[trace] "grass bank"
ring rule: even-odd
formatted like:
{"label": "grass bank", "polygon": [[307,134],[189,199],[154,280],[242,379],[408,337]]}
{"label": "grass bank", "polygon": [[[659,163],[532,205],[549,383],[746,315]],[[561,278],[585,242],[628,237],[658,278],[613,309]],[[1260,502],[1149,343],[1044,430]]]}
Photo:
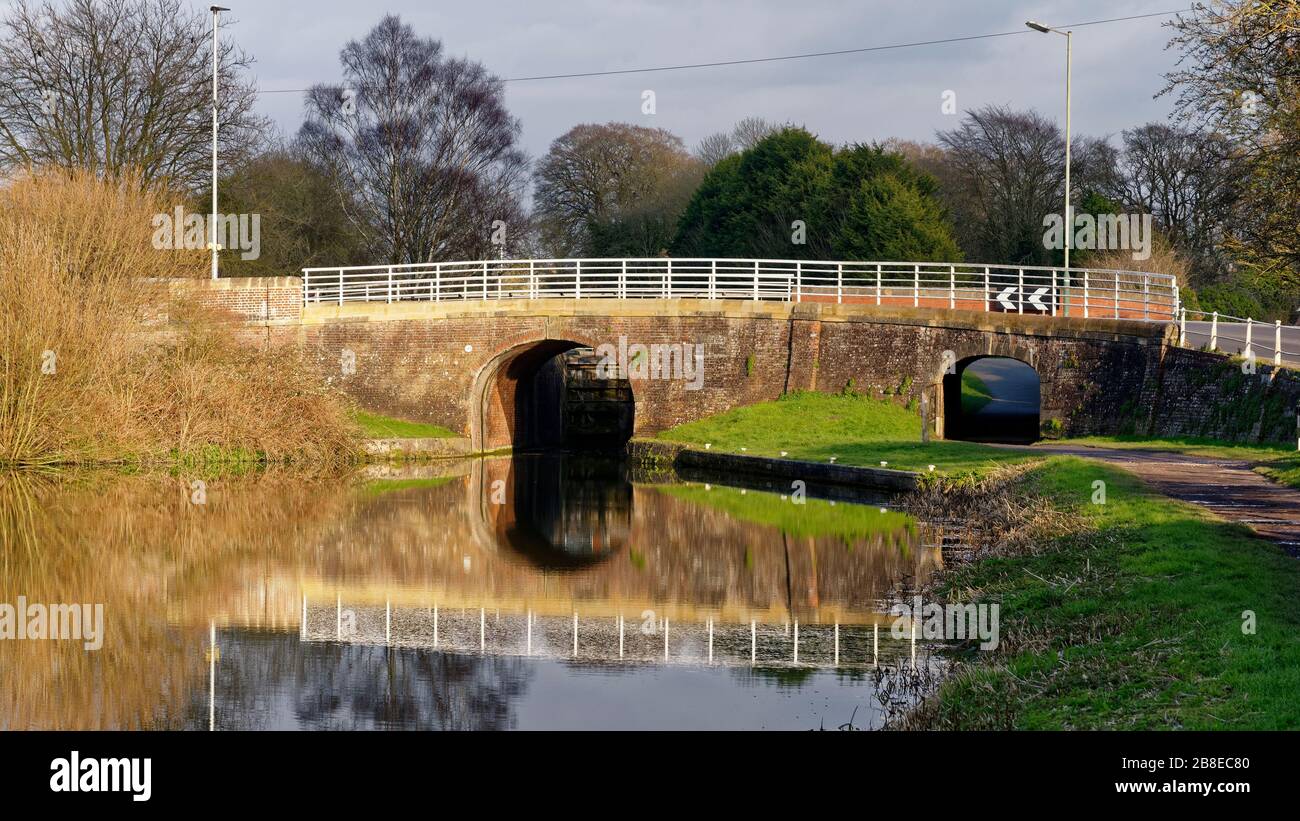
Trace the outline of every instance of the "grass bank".
{"label": "grass bank", "polygon": [[[1294,729],[1300,727],[1300,624],[1300,564],[1242,526],[1221,521],[1199,508],[1161,497],[1124,470],[1086,460],[1055,457],[1011,481],[1013,498],[1042,498],[1080,525],[1036,545],[1010,550],[989,548],[973,562],[948,572],[935,593],[940,599],[1000,602],[1001,645],[989,655],[976,651],[905,724],[914,727],[965,729]],[[1105,504],[1093,504],[1094,481],[1105,481]]]}
{"label": "grass bank", "polygon": [[358,410],[353,413],[353,418],[365,437],[379,439],[402,438],[452,438],[460,435],[442,426],[389,417],[374,413]]}
{"label": "grass bank", "polygon": [[980,377],[969,369],[962,372],[961,381],[961,405],[963,414],[975,414],[993,400],[992,391]]}
{"label": "grass bank", "polygon": [[773,401],[743,407],[664,431],[656,438],[724,452],[822,462],[835,458],[837,464],[878,467],[883,460],[891,468],[926,472],[931,463],[943,475],[980,474],[999,464],[1015,463],[1038,458],[1034,455],[972,443],[940,440],[922,444],[920,414],[901,406],[861,396],[798,392]]}

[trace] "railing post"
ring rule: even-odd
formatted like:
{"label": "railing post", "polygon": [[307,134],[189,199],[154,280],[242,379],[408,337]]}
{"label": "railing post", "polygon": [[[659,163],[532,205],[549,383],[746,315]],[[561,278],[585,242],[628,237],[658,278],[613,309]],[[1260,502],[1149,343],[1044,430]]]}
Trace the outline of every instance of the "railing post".
{"label": "railing post", "polygon": [[837,288],[836,292],[837,296],[837,304],[842,303],[843,289],[843,266],[841,262],[840,264],[837,264]]}
{"label": "railing post", "polygon": [[1058,312],[1057,304],[1058,300],[1057,279],[1057,271],[1054,267],[1051,272],[1051,316],[1056,317]]}
{"label": "railing post", "polygon": [[626,298],[627,294],[627,260],[623,259],[621,263],[619,285],[619,298]]}
{"label": "railing post", "polygon": [[1179,308],[1179,347],[1186,347],[1186,308]]}
{"label": "railing post", "polygon": [[441,294],[441,273],[442,267],[440,263],[435,266],[434,281],[434,292],[435,302],[440,302]]}
{"label": "railing post", "polygon": [[530,259],[529,262],[529,293],[530,299],[537,300],[537,286],[535,266],[535,261]]}
{"label": "railing post", "polygon": [[484,301],[487,301],[488,297],[487,292],[488,270],[488,264],[486,260],[482,264],[482,296]]}
{"label": "railing post", "polygon": [[303,275],[302,303],[304,307],[308,303],[309,291],[310,272],[304,269]]}
{"label": "railing post", "polygon": [[581,260],[577,260],[575,264],[575,299],[581,299],[581,288],[582,266]]}
{"label": "railing post", "polygon": [[801,302],[802,288],[802,262],[797,260],[796,265],[795,292],[795,303]]}
{"label": "railing post", "polygon": [[1280,320],[1275,320],[1275,343],[1274,366],[1280,366],[1282,362],[1282,333]]}
{"label": "railing post", "polygon": [[983,308],[984,312],[989,312],[990,308],[991,294],[991,280],[989,267],[984,266],[984,291]]}
{"label": "railing post", "polygon": [[671,257],[667,259],[665,278],[665,298],[672,299],[672,259]]}
{"label": "railing post", "polygon": [[387,303],[390,304],[393,302],[393,269],[390,265],[387,272]]}
{"label": "railing post", "polygon": [[919,298],[920,282],[919,275],[920,273],[919,268],[919,264],[914,265],[914,307],[919,307]]}
{"label": "railing post", "polygon": [[344,284],[344,273],[342,268],[340,268],[338,274],[338,304],[341,306],[344,300],[343,292]]}
{"label": "railing post", "polygon": [[1253,329],[1253,319],[1248,317],[1246,321],[1246,330],[1245,347],[1241,354],[1248,359],[1253,355],[1252,345]]}
{"label": "railing post", "polygon": [[1085,319],[1089,317],[1089,290],[1088,269],[1083,269],[1083,315]]}
{"label": "railing post", "polygon": [[709,284],[708,292],[710,300],[714,300],[717,298],[716,293],[716,259],[711,261]]}
{"label": "railing post", "polygon": [[879,306],[882,304],[882,265],[878,263],[876,266],[876,305]]}
{"label": "railing post", "polygon": [[1114,297],[1113,301],[1114,305],[1114,319],[1120,319],[1120,276],[1118,272],[1113,274]]}
{"label": "railing post", "polygon": [[1018,282],[1017,305],[1017,314],[1023,314],[1024,300],[1024,271],[1023,268],[1018,270]]}
{"label": "railing post", "polygon": [[753,297],[753,301],[759,301],[759,264],[756,259],[754,263]]}
{"label": "railing post", "polygon": [[950,310],[955,310],[955,266],[950,266]]}
{"label": "railing post", "polygon": [[1144,319],[1149,320],[1149,275],[1144,273],[1143,276],[1143,307]]}
{"label": "railing post", "polygon": [[1217,350],[1218,317],[1218,313],[1216,310],[1212,315],[1209,349],[1212,352]]}

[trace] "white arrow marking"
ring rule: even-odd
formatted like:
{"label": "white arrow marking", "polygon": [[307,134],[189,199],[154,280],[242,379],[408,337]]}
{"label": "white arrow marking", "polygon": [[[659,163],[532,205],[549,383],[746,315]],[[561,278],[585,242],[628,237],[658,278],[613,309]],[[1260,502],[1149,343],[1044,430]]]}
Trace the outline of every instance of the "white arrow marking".
{"label": "white arrow marking", "polygon": [[1040,300],[1044,295],[1048,293],[1049,288],[1045,287],[1040,287],[1033,295],[1029,296],[1028,301],[1040,312],[1048,312],[1048,307],[1042,304]]}
{"label": "white arrow marking", "polygon": [[1004,308],[1008,312],[1016,310],[1016,306],[1009,301],[1009,295],[1016,293],[1017,289],[1014,285],[1003,290],[997,298],[997,300]]}

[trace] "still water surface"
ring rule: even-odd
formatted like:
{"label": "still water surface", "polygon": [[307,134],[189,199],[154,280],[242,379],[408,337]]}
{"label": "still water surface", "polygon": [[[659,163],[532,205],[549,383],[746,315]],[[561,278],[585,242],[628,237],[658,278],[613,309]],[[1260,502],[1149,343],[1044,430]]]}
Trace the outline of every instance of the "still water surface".
{"label": "still water surface", "polygon": [[913,697],[915,685],[936,666],[923,643],[893,637],[889,607],[941,567],[940,532],[890,508],[888,500],[803,498],[799,488],[738,487],[638,473],[611,459],[551,455],[467,461],[405,469],[370,468],[357,475],[266,474],[219,478],[95,475],[0,478],[0,602],[103,603],[106,618],[103,648],[88,652],[79,641],[0,640],[0,728],[282,729],[819,728],[874,728]]}

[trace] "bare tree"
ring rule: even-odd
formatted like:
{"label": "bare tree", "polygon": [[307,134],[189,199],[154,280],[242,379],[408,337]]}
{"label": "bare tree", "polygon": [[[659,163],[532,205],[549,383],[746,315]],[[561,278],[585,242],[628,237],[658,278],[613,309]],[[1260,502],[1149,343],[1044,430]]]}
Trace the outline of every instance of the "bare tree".
{"label": "bare tree", "polygon": [[715,165],[726,157],[736,153],[735,142],[731,134],[726,132],[719,132],[703,138],[694,150],[697,158],[710,167]]}
{"label": "bare tree", "polygon": [[[704,171],[702,164],[687,153],[680,138],[664,130],[619,123],[578,125],[554,141],[535,169],[534,213],[544,245],[560,256],[590,253],[593,248],[593,227],[612,222],[621,223],[618,234],[625,238],[639,231],[641,244],[651,241],[649,235],[660,237],[659,244],[666,246],[673,223]],[[646,233],[651,224],[658,226]],[[626,223],[635,219],[635,227]]]}
{"label": "bare tree", "polygon": [[444,56],[441,41],[418,36],[410,26],[390,14],[361,40],[348,43],[340,54],[344,85],[315,87],[306,95],[307,118],[298,135],[304,151],[348,193],[342,203],[355,228],[394,264],[491,256],[505,251],[493,245],[494,223],[505,223],[505,241],[512,242],[523,234],[524,218],[519,202],[528,161],[516,145],[521,127],[505,108],[502,82],[478,63]]}
{"label": "bare tree", "polygon": [[697,157],[711,168],[727,156],[740,153],[753,147],[766,137],[779,131],[785,127],[759,117],[747,117],[736,124],[730,132],[720,132],[704,138],[698,145],[695,152]]}
{"label": "bare tree", "polygon": [[1300,94],[1300,3],[1295,0],[1217,0],[1197,4],[1169,24],[1174,32],[1169,45],[1182,51],[1177,68],[1167,75],[1168,85],[1161,93],[1175,95],[1177,114],[1200,127],[1226,135],[1242,150],[1245,165],[1243,205],[1226,244],[1243,259],[1273,271],[1295,291],[1300,293],[1300,241],[1295,227],[1300,223]]}
{"label": "bare tree", "polygon": [[[211,32],[207,15],[189,10],[177,0],[73,0],[64,7],[51,2],[35,5],[19,0],[0,23],[0,168],[55,166],[91,169],[117,178],[130,169],[146,183],[165,179],[194,191],[206,182],[210,160],[211,122]],[[260,140],[267,123],[252,112],[256,92],[247,70],[253,61],[226,39],[220,51],[219,139],[224,156],[234,162],[249,154]]]}
{"label": "bare tree", "polygon": [[1240,193],[1240,181],[1244,170],[1236,148],[1224,135],[1158,123],[1150,123],[1124,132],[1114,198],[1127,208],[1153,215],[1154,221],[1184,258],[1200,273],[1210,273],[1217,265],[1218,247],[1229,228]]}
{"label": "bare tree", "polygon": [[[956,223],[959,241],[968,258],[1002,263],[1050,264],[1054,253],[1043,245],[1044,217],[1062,212],[1064,192],[1064,140],[1056,124],[1034,111],[1016,111],[1000,106],[988,106],[968,113],[958,128],[936,134],[947,156],[938,171],[942,197]],[[1114,150],[1105,141],[1076,136],[1073,147],[1071,200],[1076,203],[1089,192],[1107,189],[1113,176]]]}

